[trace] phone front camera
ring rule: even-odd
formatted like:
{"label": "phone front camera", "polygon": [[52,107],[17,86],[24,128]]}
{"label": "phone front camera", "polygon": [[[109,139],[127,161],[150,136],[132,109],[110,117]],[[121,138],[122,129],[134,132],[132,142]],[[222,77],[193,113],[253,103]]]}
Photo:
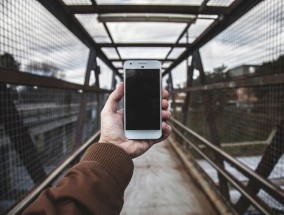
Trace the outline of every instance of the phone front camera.
{"label": "phone front camera", "polygon": [[132,65],[132,63],[129,64]]}
{"label": "phone front camera", "polygon": [[144,68],[144,66],[141,66],[141,68]]}

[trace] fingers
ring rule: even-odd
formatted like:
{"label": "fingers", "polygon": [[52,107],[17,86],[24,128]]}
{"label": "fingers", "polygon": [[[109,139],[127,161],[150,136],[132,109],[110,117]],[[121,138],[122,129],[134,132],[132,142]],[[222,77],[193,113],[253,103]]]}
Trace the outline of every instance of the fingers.
{"label": "fingers", "polygon": [[162,133],[163,131],[162,138],[160,139],[164,140],[164,139],[168,138],[168,137],[170,134],[172,130],[171,128],[167,123],[163,122],[162,123]]}
{"label": "fingers", "polygon": [[162,109],[166,110],[168,107],[168,101],[165,99],[163,99],[162,102]]}
{"label": "fingers", "polygon": [[123,86],[124,86],[122,82],[120,83],[119,83],[118,87],[111,93],[105,105],[104,110],[104,111],[111,112],[115,113],[117,111],[117,107],[119,102],[122,98],[124,93],[123,90]]}
{"label": "fingers", "polygon": [[169,92],[167,90],[163,90],[162,95],[163,100],[162,101],[162,109],[164,109],[164,110],[168,108],[169,104],[168,103]]}
{"label": "fingers", "polygon": [[168,99],[169,95],[169,92],[167,90],[163,90],[162,95],[163,100],[164,99]]}
{"label": "fingers", "polygon": [[166,121],[170,118],[171,114],[169,111],[163,110],[162,111],[162,120],[165,121]]}

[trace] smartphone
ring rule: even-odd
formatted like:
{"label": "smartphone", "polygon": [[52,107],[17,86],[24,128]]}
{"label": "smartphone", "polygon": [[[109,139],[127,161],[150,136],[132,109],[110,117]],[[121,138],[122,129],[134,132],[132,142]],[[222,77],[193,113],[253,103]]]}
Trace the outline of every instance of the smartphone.
{"label": "smartphone", "polygon": [[125,137],[129,139],[158,139],[162,136],[161,122],[162,124],[161,109],[162,94],[161,69],[161,62],[154,60],[134,60],[124,62],[124,129]]}

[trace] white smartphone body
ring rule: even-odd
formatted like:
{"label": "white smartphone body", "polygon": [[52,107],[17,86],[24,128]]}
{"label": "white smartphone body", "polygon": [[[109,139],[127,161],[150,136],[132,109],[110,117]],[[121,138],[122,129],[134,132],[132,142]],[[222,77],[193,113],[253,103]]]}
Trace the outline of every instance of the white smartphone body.
{"label": "white smartphone body", "polygon": [[158,139],[162,136],[161,122],[162,124],[161,107],[162,95],[161,66],[161,62],[154,60],[134,60],[124,62],[124,129],[125,137],[129,139]]}

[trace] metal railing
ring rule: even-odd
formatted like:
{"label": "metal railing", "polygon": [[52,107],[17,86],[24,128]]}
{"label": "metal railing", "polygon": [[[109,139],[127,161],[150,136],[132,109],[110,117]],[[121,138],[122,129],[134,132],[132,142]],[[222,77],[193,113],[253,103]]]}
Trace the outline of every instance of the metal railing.
{"label": "metal railing", "polygon": [[2,203],[8,203],[0,205],[0,213],[19,214],[36,198],[41,191],[51,185],[73,162],[77,161],[86,148],[96,140],[100,136],[99,125],[99,114],[107,95],[112,91],[92,86],[75,84],[49,77],[38,76],[5,68],[0,68],[0,74],[1,78],[0,83],[0,109],[1,115],[0,140],[1,157],[6,159],[1,160],[0,172],[1,176],[1,186],[5,188],[1,190],[1,199]]}
{"label": "metal railing", "polygon": [[284,191],[279,188],[250,169],[235,158],[230,155],[222,150],[221,148],[217,147],[207,140],[175,119],[173,117],[171,120],[171,125],[175,134],[176,134],[182,139],[209,163],[219,172],[226,178],[229,183],[233,186],[253,204],[260,211],[264,214],[270,215],[274,213],[260,198],[255,195],[239,181],[229,172],[225,169],[219,166],[212,158],[202,151],[199,146],[195,144],[186,137],[183,133],[186,132],[186,134],[192,135],[196,138],[210,150],[214,151],[218,156],[220,156],[234,167],[239,171],[252,180],[254,180],[261,185],[264,190],[268,192],[271,196],[280,202],[283,202],[284,196]]}
{"label": "metal railing", "polygon": [[101,131],[98,131],[91,137],[81,146],[74,152],[61,164],[54,170],[50,173],[46,179],[33,190],[23,199],[19,202],[17,204],[12,210],[8,212],[8,215],[14,215],[21,214],[25,208],[29,206],[39,195],[43,190],[51,186],[62,174],[74,161],[80,157],[85,150],[99,138],[100,132]]}

